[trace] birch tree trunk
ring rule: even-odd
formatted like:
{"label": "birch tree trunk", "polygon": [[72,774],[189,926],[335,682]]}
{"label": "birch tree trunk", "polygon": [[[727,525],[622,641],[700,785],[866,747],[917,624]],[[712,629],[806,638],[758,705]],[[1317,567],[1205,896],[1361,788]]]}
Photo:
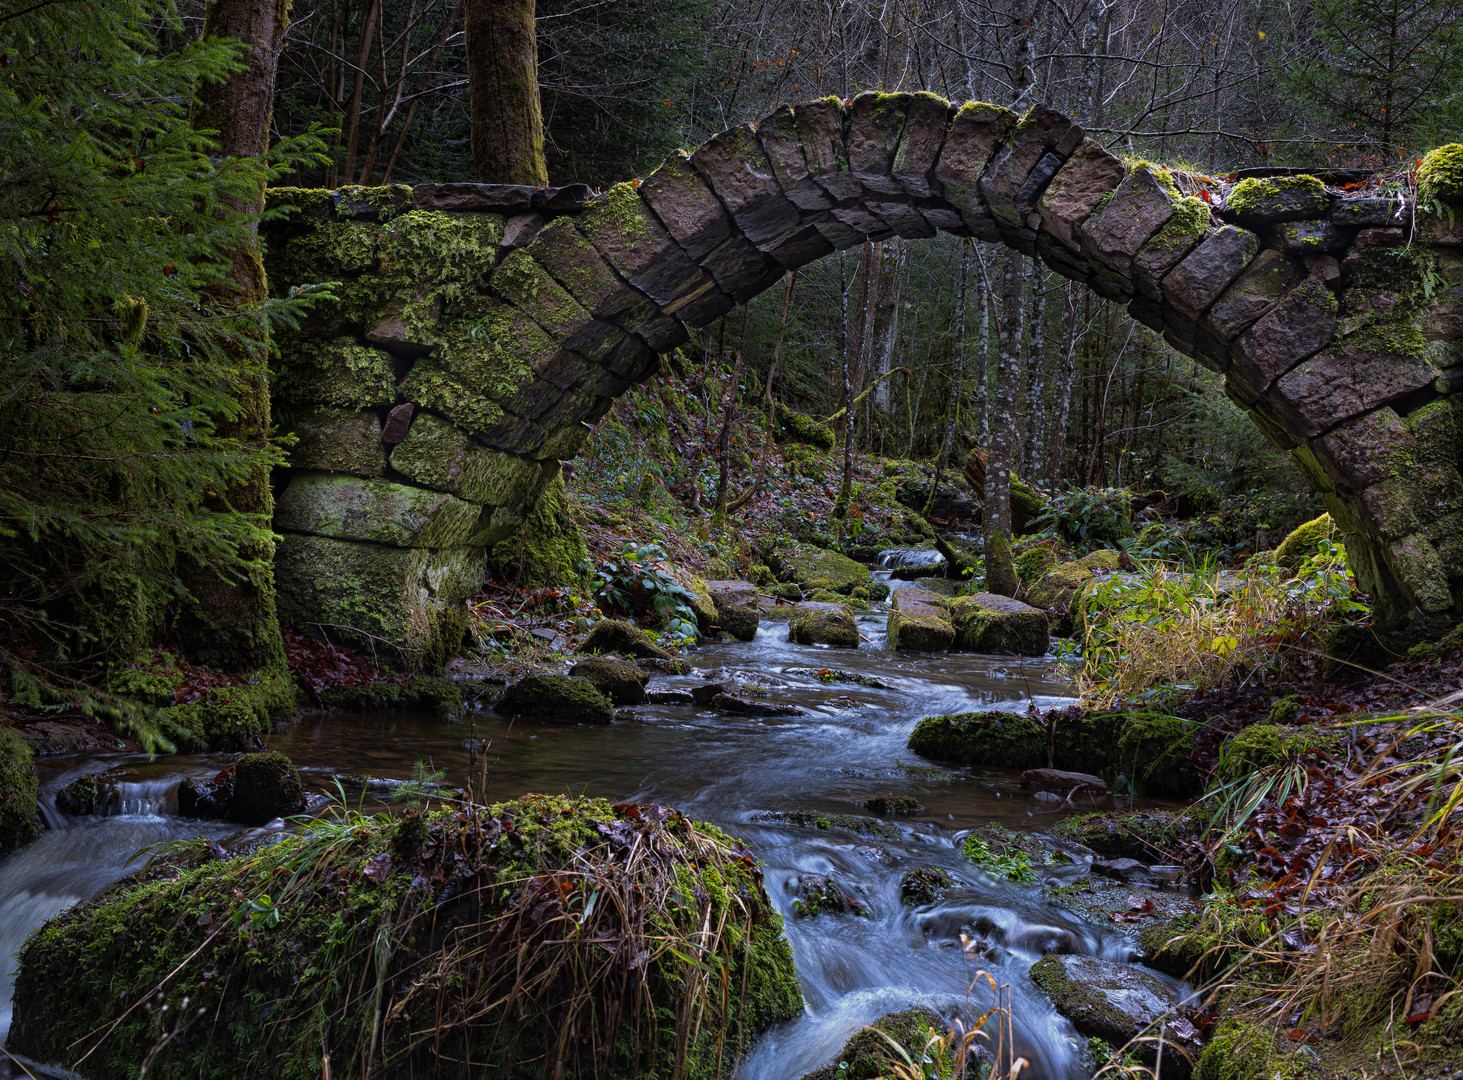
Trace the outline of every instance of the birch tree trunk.
{"label": "birch tree trunk", "polygon": [[1051,484],[1056,484],[1061,478],[1067,429],[1071,414],[1071,394],[1076,366],[1076,331],[1078,323],[1079,299],[1069,282],[1064,288],[1061,334],[1058,353],[1059,369],[1052,402],[1052,437],[1046,468],[1046,477]]}
{"label": "birch tree trunk", "polygon": [[535,25],[535,0],[468,0],[465,13],[466,47],[471,109],[471,149],[477,182],[547,186],[548,178],[543,146],[544,135],[537,72],[537,47]]}
{"label": "birch tree trunk", "polygon": [[980,274],[979,346],[975,354],[978,362],[978,373],[976,393],[977,427],[977,444],[983,448],[988,444],[990,435],[989,414],[989,374],[991,365],[990,342],[990,316],[993,291],[988,271],[984,259],[977,248]]}
{"label": "birch tree trunk", "polygon": [[1028,480],[1036,480],[1042,459],[1043,432],[1048,419],[1045,410],[1046,376],[1045,346],[1046,298],[1044,275],[1039,259],[1032,259],[1033,302],[1029,324],[1031,329],[1030,345],[1027,351],[1024,404],[1024,422],[1025,432],[1021,457],[1022,469]]}
{"label": "birch tree trunk", "polygon": [[1007,259],[999,327],[999,363],[995,405],[992,415],[985,484],[983,540],[987,590],[1000,595],[1014,596],[1019,585],[1014,568],[1011,547],[1012,520],[1010,504],[1010,477],[1017,432],[1017,409],[1021,369],[1021,345],[1025,276],[1022,259],[1014,253]]}
{"label": "birch tree trunk", "polygon": [[[251,516],[259,524],[260,538],[240,548],[241,572],[225,578],[217,570],[184,560],[178,569],[190,597],[178,619],[185,651],[193,660],[237,671],[285,668],[283,644],[276,616],[270,533],[273,503],[269,472],[263,464],[251,468],[248,478],[206,501],[211,509]],[[245,44],[241,67],[226,82],[204,86],[191,118],[195,128],[216,131],[218,152],[226,157],[263,158],[268,147],[275,69],[289,14],[289,0],[212,0],[206,11],[202,36],[230,37]],[[230,380],[240,409],[233,418],[217,418],[217,433],[265,453],[269,447],[268,328],[261,319],[250,338],[228,346],[233,371],[219,376]],[[228,281],[217,290],[229,304],[255,305],[267,299],[267,279],[256,238],[231,251]],[[238,209],[259,214],[263,208],[263,180],[256,197]]]}
{"label": "birch tree trunk", "polygon": [[873,376],[878,380],[873,395],[874,407],[885,418],[890,411],[892,379],[885,378],[892,368],[900,321],[900,303],[902,294],[903,272],[907,260],[908,246],[902,239],[895,238],[882,243],[878,263],[878,283],[876,305],[874,316],[874,338],[870,349],[874,367]]}

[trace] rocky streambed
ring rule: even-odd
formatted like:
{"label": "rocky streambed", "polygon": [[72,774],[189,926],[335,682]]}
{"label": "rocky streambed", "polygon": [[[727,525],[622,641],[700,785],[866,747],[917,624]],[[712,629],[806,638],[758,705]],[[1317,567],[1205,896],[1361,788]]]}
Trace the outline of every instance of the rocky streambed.
{"label": "rocky streambed", "polygon": [[[1008,1049],[1031,1062],[1023,1076],[1074,1079],[1091,1074],[1090,1034],[1117,1037],[1129,1023],[1108,1006],[1129,1001],[1132,1022],[1160,1019],[1185,993],[1176,964],[1162,964],[1153,927],[1192,908],[1192,901],[1138,862],[1095,855],[1058,827],[1076,811],[1132,804],[1107,794],[1022,787],[1020,771],[935,764],[907,748],[918,721],[933,715],[1049,708],[1069,700],[1064,671],[1050,658],[886,651],[887,605],[877,601],[853,616],[861,647],[838,648],[789,642],[789,624],[766,616],[750,640],[703,645],[688,652],[689,671],[666,665],[641,684],[645,699],[604,724],[561,725],[483,712],[454,724],[417,712],[311,715],[270,742],[298,765],[307,793],[317,801],[344,781],[352,807],[394,809],[390,794],[426,770],[447,786],[472,785],[492,801],[565,791],[622,804],[669,806],[744,840],[761,864],[766,894],[783,923],[805,1007],[752,1041],[738,1073],[750,1080],[791,1080],[837,1062],[851,1033],[886,1014],[919,1007],[946,1018],[983,1006],[990,992],[972,984],[983,969],[1009,999]],[[176,813],[182,781],[207,782],[234,757],[195,754],[156,761],[98,755],[43,763],[43,795],[51,827],[40,840],[0,863],[0,947],[6,963],[32,927],[137,867],[127,859],[146,844],[200,835],[227,846],[268,836],[237,824],[186,819]],[[110,769],[98,814],[68,815],[55,808],[55,794],[80,774]],[[743,714],[701,691],[715,683],[727,698],[769,707]],[[1164,1076],[1183,1076],[1188,1060],[1165,1058]],[[14,965],[5,967],[0,992],[8,1000]],[[1144,956],[1167,971],[1141,966]]]}

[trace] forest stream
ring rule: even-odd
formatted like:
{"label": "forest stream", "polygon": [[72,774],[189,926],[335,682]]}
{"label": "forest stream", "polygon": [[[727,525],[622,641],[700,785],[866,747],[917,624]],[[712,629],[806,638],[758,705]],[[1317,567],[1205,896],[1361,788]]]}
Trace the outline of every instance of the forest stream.
{"label": "forest stream", "polygon": [[[767,890],[785,919],[807,1006],[803,1017],[766,1034],[739,1071],[748,1080],[793,1080],[833,1058],[852,1030],[894,1010],[920,1003],[948,1013],[987,1002],[989,990],[970,985],[980,967],[1010,987],[1016,1052],[1034,1065],[1023,1077],[1062,1080],[1084,1076],[1076,1033],[1026,977],[1030,964],[1052,950],[1129,960],[1133,944],[1117,926],[1097,926],[1042,898],[1039,884],[1013,884],[963,860],[958,844],[965,830],[994,821],[1014,830],[1044,832],[1074,807],[1031,800],[1011,773],[915,768],[905,742],[919,718],[940,713],[1061,705],[1072,689],[1053,659],[889,653],[883,649],[885,604],[858,619],[867,642],[856,652],[790,644],[784,622],[765,620],[751,643],[705,644],[689,652],[696,673],[653,682],[666,689],[728,678],[765,688],[767,700],[797,705],[805,715],[771,719],[730,717],[697,707],[637,707],[637,719],[602,728],[515,725],[484,712],[459,725],[408,712],[364,716],[316,713],[270,739],[272,746],[291,757],[314,792],[334,792],[337,774],[405,780],[418,760],[445,771],[448,784],[468,783],[469,738],[486,741],[490,799],[560,791],[671,805],[743,837],[765,866]],[[225,840],[238,827],[177,817],[176,787],[185,776],[212,776],[228,758],[213,753],[147,761],[132,754],[43,761],[42,783],[49,828],[39,840],[0,864],[0,1033],[9,1026],[13,955],[33,926],[127,874],[132,855],[151,844],[199,835]],[[861,813],[864,799],[889,792],[914,795],[926,809],[898,822],[899,840],[756,821],[759,811],[805,808],[828,813]],[[54,791],[76,776],[101,769],[125,769],[121,804],[107,817],[68,818],[54,809]],[[792,890],[800,876],[835,874],[867,908],[866,917],[844,914],[795,917]],[[941,866],[960,884],[931,906],[911,907],[901,903],[900,878],[915,866]],[[815,673],[826,666],[865,677],[879,685],[822,681]],[[352,787],[368,804],[387,795],[389,782]],[[961,950],[961,931],[980,940],[978,951]]]}

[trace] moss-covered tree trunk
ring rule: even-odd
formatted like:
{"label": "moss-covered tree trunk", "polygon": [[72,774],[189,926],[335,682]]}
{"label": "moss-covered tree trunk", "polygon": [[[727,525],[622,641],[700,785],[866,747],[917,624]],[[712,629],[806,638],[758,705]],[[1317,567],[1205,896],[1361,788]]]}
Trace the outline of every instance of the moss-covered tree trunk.
{"label": "moss-covered tree trunk", "polygon": [[477,182],[547,186],[548,179],[543,147],[543,125],[538,84],[535,21],[535,0],[467,0],[465,18],[471,113],[471,148]]}
{"label": "moss-covered tree trunk", "polygon": [[[230,349],[238,410],[235,416],[219,420],[219,432],[260,451],[260,462],[244,481],[216,494],[210,501],[215,510],[252,515],[261,527],[261,536],[240,552],[241,565],[227,570],[185,563],[179,571],[191,597],[179,621],[186,651],[196,660],[235,670],[284,667],[283,647],[276,615],[272,566],[273,544],[266,538],[274,509],[266,456],[270,418],[268,378],[268,328],[261,320],[249,339],[234,344]],[[289,0],[210,0],[205,18],[203,36],[234,39],[246,46],[240,56],[242,66],[228,81],[205,86],[194,109],[193,124],[197,129],[216,131],[219,154],[229,157],[262,158],[268,148],[275,68],[289,13]],[[254,305],[266,300],[266,276],[257,242],[249,241],[230,253],[229,284],[222,289],[220,299],[230,304]],[[253,205],[239,208],[257,213],[263,209],[262,183]]]}

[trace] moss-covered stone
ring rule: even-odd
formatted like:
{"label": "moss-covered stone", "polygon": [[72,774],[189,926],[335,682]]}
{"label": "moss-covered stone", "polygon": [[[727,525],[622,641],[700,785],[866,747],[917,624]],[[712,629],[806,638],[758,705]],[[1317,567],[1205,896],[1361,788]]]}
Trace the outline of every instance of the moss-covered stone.
{"label": "moss-covered stone", "polygon": [[277,551],[275,565],[281,619],[308,631],[316,629],[389,667],[436,671],[457,652],[468,625],[464,601],[479,590],[484,578],[485,560],[481,547],[409,548],[289,533]]}
{"label": "moss-covered stone", "polygon": [[588,550],[574,515],[577,505],[567,492],[561,475],[556,475],[547,486],[517,535],[499,542],[489,552],[489,563],[502,579],[519,585],[547,587],[583,587],[589,564]]}
{"label": "moss-covered stone", "polygon": [[381,422],[373,411],[320,407],[287,413],[289,431],[297,441],[288,451],[289,465],[296,469],[325,470],[365,477],[379,477],[385,472],[387,450],[381,441]]}
{"label": "moss-covered stone", "polygon": [[1099,549],[1076,561],[1060,565],[1048,571],[1027,593],[1030,604],[1039,608],[1049,608],[1059,603],[1069,605],[1096,573],[1116,571],[1119,565],[1120,552],[1110,549]]}
{"label": "moss-covered stone", "polygon": [[11,727],[0,720],[0,854],[18,848],[38,835],[40,830],[36,799],[38,782],[32,749]]}
{"label": "moss-covered stone", "polygon": [[276,503],[275,525],[280,531],[411,548],[437,548],[480,545],[485,539],[482,507],[449,494],[379,479],[309,471],[296,473]]}
{"label": "moss-covered stone", "polygon": [[276,407],[331,407],[345,409],[375,408],[397,404],[396,378],[392,358],[383,350],[357,343],[353,337],[343,337],[330,342],[299,341],[272,362],[271,394]]}
{"label": "moss-covered stone", "polygon": [[715,607],[717,621],[723,631],[742,641],[754,640],[760,621],[760,612],[756,587],[746,582],[730,580],[713,580],[705,583]]}
{"label": "moss-covered stone", "polygon": [[905,814],[916,813],[925,808],[914,796],[893,794],[876,796],[864,801],[864,807],[871,812],[880,815]]}
{"label": "moss-covered stone", "polygon": [[1202,788],[1197,769],[1192,760],[1195,743],[1195,727],[1181,719],[1157,713],[1136,712],[1124,715],[1118,737],[1119,764],[1126,772],[1131,786],[1148,795],[1178,797],[1197,794]]}
{"label": "moss-covered stone", "polygon": [[978,712],[931,717],[920,720],[908,740],[909,749],[932,760],[995,768],[1028,769],[1048,765],[1049,741],[1047,727],[1038,720],[1021,714],[1006,712]]}
{"label": "moss-covered stone", "polygon": [[1235,777],[1283,763],[1294,763],[1311,754],[1323,754],[1335,748],[1337,741],[1335,734],[1308,729],[1287,728],[1263,722],[1247,727],[1229,738],[1221,749],[1222,774],[1227,777]]}
{"label": "moss-covered stone", "polygon": [[505,716],[523,716],[535,719],[566,723],[610,724],[615,714],[611,702],[588,679],[549,674],[532,674],[508,687],[494,707],[494,711]]}
{"label": "moss-covered stone", "polygon": [[861,639],[851,610],[845,604],[805,601],[797,604],[789,620],[788,640],[803,645],[821,644],[847,648],[858,648]]}
{"label": "moss-covered stone", "polygon": [[1018,577],[1024,586],[1029,588],[1042,578],[1059,563],[1059,556],[1053,548],[1044,545],[1029,549],[1014,557],[1013,562]]}
{"label": "moss-covered stone", "polygon": [[903,834],[898,827],[884,822],[876,818],[850,814],[826,813],[803,809],[785,811],[760,811],[751,815],[750,821],[777,824],[786,824],[812,828],[822,831],[837,829],[852,832],[860,835],[892,840],[902,839]]}
{"label": "moss-covered stone", "polygon": [[799,585],[805,594],[821,587],[845,596],[855,588],[869,586],[871,578],[868,568],[839,553],[804,543],[796,543],[774,551],[770,557],[770,564],[781,580]]}
{"label": "moss-covered stone", "polygon": [[1330,198],[1323,182],[1313,176],[1301,175],[1292,177],[1248,178],[1240,181],[1225,197],[1224,213],[1250,223],[1323,217],[1329,208]]}
{"label": "moss-covered stone", "polygon": [[1425,204],[1435,202],[1453,205],[1463,205],[1463,144],[1451,143],[1430,151],[1423,159],[1418,169],[1417,180],[1419,201]]}
{"label": "moss-covered stone", "polygon": [[835,441],[835,435],[831,428],[818,422],[811,417],[779,405],[777,409],[778,431],[777,439],[780,443],[806,445],[827,451],[833,448]]}
{"label": "moss-covered stone", "polygon": [[180,750],[239,750],[269,732],[276,721],[294,718],[296,714],[295,686],[292,677],[282,673],[260,672],[252,682],[211,687],[197,700],[160,709],[156,715],[159,724]]}
{"label": "moss-covered stone", "polygon": [[954,647],[959,650],[979,653],[1036,656],[1045,655],[1049,645],[1049,625],[1045,612],[1014,599],[989,593],[978,593],[950,599],[948,607],[955,634]]}
{"label": "moss-covered stone", "polygon": [[[870,1080],[895,1074],[896,1067],[908,1068],[905,1059],[895,1047],[903,1048],[908,1059],[920,1062],[932,1037],[944,1034],[948,1026],[939,1015],[922,1006],[887,1014],[852,1036],[844,1046],[835,1060],[803,1076],[800,1080]],[[939,1077],[953,1074],[954,1060],[946,1060],[934,1066]]]}
{"label": "moss-covered stone", "polygon": [[262,825],[278,817],[284,817],[299,813],[304,809],[304,793],[300,775],[288,757],[281,753],[271,751],[242,755],[235,764],[233,796],[229,804],[229,813],[232,820],[248,825]]}
{"label": "moss-covered stone", "polygon": [[645,690],[649,675],[631,663],[602,656],[594,656],[576,663],[569,671],[570,677],[586,680],[614,704],[624,706],[642,704],[647,700]]}
{"label": "moss-covered stone", "polygon": [[453,493],[468,501],[495,507],[528,508],[555,476],[556,468],[531,458],[510,454],[484,446],[447,421],[426,413],[415,415],[407,437],[390,451],[390,467],[415,482],[437,490]]}
{"label": "moss-covered stone", "polygon": [[1190,835],[1202,823],[1192,816],[1180,811],[1123,811],[1081,814],[1066,818],[1055,826],[1054,833],[1105,856],[1133,858],[1149,862],[1155,861],[1175,851],[1179,840]]}
{"label": "moss-covered stone", "polygon": [[899,589],[892,593],[886,625],[886,648],[897,651],[946,651],[955,642],[956,632],[947,614],[947,601],[936,593],[914,589]]}
{"label": "moss-covered stone", "polygon": [[1230,1019],[1220,1023],[1212,1039],[1200,1056],[1193,1073],[1193,1080],[1304,1080],[1315,1075],[1314,1059],[1305,1054],[1275,1055],[1273,1034],[1261,1025],[1241,1020]]}
{"label": "moss-covered stone", "polygon": [[945,891],[955,885],[955,880],[947,871],[938,867],[920,867],[905,874],[900,880],[900,891],[902,903],[909,906],[922,906],[934,903],[943,897]]}
{"label": "moss-covered stone", "polygon": [[1339,539],[1339,532],[1334,525],[1331,517],[1328,513],[1301,525],[1291,532],[1274,551],[1273,557],[1275,564],[1293,572],[1297,571],[1306,560],[1317,555],[1320,541]]}
{"label": "moss-covered stone", "polygon": [[355,713],[369,713],[407,710],[430,712],[441,719],[458,720],[465,716],[466,706],[462,688],[450,679],[442,677],[417,676],[380,679],[350,687],[328,690],[320,695],[320,703],[327,707]]}
{"label": "moss-covered stone", "polygon": [[[10,1047],[41,1060],[74,1061],[106,1034],[86,1063],[87,1075],[102,1080],[134,1077],[146,1057],[157,1080],[228,1080],[241,1075],[301,1078],[317,1075],[323,1055],[335,1064],[336,1075],[421,1076],[448,1060],[472,1060],[493,1073],[530,1080],[566,1075],[729,1077],[759,1030],[803,1011],[791,954],[753,858],[742,845],[715,828],[661,807],[612,806],[604,800],[533,795],[491,806],[315,825],[239,858],[159,867],[55,918],[31,936],[21,961]],[[209,1036],[158,1043],[155,1014],[129,1007],[156,994],[180,1015],[184,997],[207,1021]],[[596,943],[611,938],[627,948],[608,951]],[[604,889],[616,889],[621,903],[604,903]]]}
{"label": "moss-covered stone", "polygon": [[672,659],[672,654],[663,649],[644,631],[622,620],[604,619],[597,622],[575,651],[590,654],[615,653],[635,658],[668,661]]}
{"label": "moss-covered stone", "polygon": [[73,816],[87,816],[95,813],[100,803],[104,805],[112,787],[100,780],[98,773],[90,773],[76,779],[63,787],[56,793],[55,800],[57,808],[63,813]]}

